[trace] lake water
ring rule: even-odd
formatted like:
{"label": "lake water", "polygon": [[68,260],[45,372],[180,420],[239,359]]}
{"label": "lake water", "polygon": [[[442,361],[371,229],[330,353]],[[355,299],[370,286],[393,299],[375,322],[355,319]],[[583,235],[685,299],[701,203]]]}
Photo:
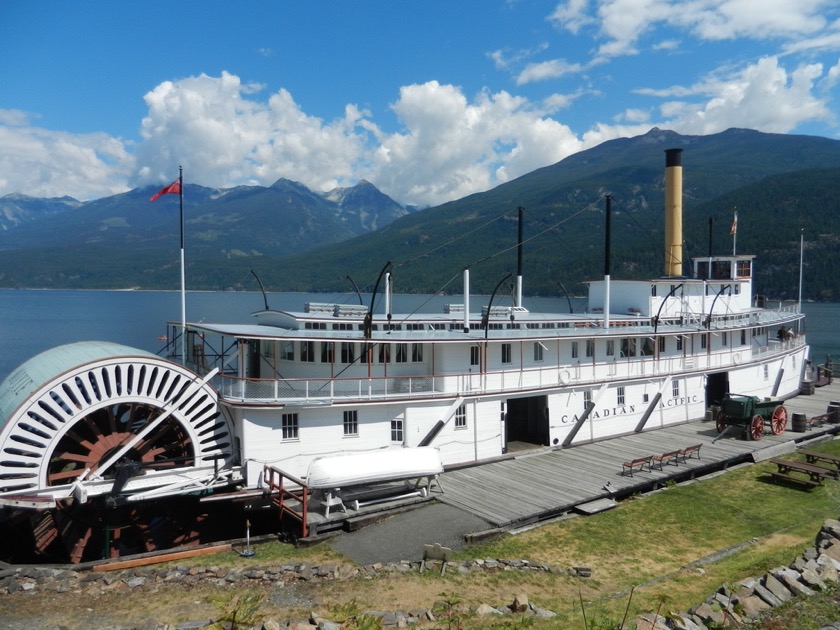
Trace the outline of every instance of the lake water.
{"label": "lake water", "polygon": [[[44,350],[67,343],[85,340],[112,341],[154,352],[160,350],[163,344],[158,338],[166,334],[166,322],[180,320],[181,305],[180,292],[142,291],[80,291],[0,290],[0,325],[2,332],[0,359],[0,382],[21,363]],[[187,292],[187,320],[232,323],[248,322],[251,313],[264,307],[262,294],[258,292]],[[811,357],[821,364],[827,355],[840,358],[840,337],[837,333],[837,323],[840,319],[840,304],[804,304],[808,339],[812,347]],[[354,294],[268,293],[267,300],[272,309],[301,311],[306,302],[359,303]],[[462,303],[462,296],[395,295],[393,313],[407,313],[416,310],[442,312],[444,303]],[[524,298],[525,305],[533,311],[567,312],[568,304],[566,298]],[[476,295],[474,310],[487,299]],[[582,300],[572,300],[575,311],[580,309]],[[497,298],[495,304],[507,303]],[[367,304],[371,296],[363,296]]]}

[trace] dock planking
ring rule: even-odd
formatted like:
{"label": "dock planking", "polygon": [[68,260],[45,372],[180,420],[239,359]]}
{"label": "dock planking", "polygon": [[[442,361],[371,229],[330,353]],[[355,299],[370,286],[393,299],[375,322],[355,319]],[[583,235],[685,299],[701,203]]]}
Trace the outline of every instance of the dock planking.
{"label": "dock planking", "polygon": [[[786,432],[778,436],[767,433],[758,441],[744,441],[741,431],[733,430],[720,439],[713,422],[693,421],[679,425],[654,429],[597,442],[530,453],[521,452],[505,460],[446,472],[441,476],[445,494],[435,496],[440,501],[467,511],[498,527],[505,527],[564,513],[578,505],[601,499],[650,489],[671,479],[722,469],[736,463],[751,460],[753,452],[790,441],[809,441],[820,435],[836,433],[840,425],[826,425],[801,433]],[[664,453],[702,443],[701,459],[693,458],[679,464],[625,476],[621,476],[622,463],[640,457]],[[815,395],[797,397],[784,402],[790,415],[795,412],[811,417],[825,413],[827,403],[840,397],[840,384],[816,389]],[[613,492],[604,488],[608,482]]]}

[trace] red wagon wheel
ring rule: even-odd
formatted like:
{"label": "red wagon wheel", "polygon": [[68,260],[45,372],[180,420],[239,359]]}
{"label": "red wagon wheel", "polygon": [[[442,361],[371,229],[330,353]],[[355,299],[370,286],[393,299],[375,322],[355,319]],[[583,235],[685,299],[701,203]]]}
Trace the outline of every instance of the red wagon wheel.
{"label": "red wagon wheel", "polygon": [[771,417],[771,430],[774,435],[782,435],[786,429],[788,416],[786,408],[782,405],[778,405],[774,410]]}
{"label": "red wagon wheel", "polygon": [[718,433],[722,433],[727,427],[726,420],[726,414],[722,411],[718,413],[716,420],[716,429]]}
{"label": "red wagon wheel", "polygon": [[756,441],[760,440],[763,434],[764,428],[764,420],[762,416],[757,414],[752,419],[747,427],[747,439]]}

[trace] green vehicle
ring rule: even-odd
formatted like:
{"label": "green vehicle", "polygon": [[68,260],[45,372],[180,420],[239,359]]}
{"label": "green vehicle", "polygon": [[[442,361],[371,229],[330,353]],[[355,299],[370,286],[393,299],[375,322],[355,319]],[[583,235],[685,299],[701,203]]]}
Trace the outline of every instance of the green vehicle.
{"label": "green vehicle", "polygon": [[720,411],[716,420],[716,427],[719,434],[733,426],[743,428],[746,440],[760,440],[767,424],[774,435],[783,434],[787,426],[788,412],[784,405],[780,403],[778,399],[731,394],[726,394],[723,399]]}

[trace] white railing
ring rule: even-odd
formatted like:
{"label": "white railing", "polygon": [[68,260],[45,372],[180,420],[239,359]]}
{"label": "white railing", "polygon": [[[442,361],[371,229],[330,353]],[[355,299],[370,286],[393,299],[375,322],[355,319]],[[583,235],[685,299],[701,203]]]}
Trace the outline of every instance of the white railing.
{"label": "white railing", "polygon": [[214,377],[213,384],[223,398],[233,401],[263,404],[325,403],[337,400],[355,400],[364,401],[390,399],[443,397],[553,389],[564,386],[589,386],[606,382],[723,369],[758,361],[798,348],[806,343],[803,335],[791,339],[753,348],[745,346],[699,355],[656,358],[652,356],[621,358],[607,362],[577,364],[483,373],[464,373],[441,375],[359,378],[291,379],[244,379],[225,375]]}

